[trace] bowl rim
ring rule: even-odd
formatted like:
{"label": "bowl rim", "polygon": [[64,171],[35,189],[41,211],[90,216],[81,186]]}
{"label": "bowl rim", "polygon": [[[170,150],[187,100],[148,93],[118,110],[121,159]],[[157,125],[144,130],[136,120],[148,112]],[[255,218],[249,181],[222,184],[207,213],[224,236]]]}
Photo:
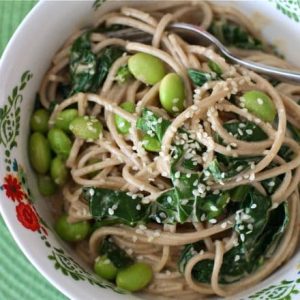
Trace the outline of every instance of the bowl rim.
{"label": "bowl rim", "polygon": [[[58,291],[64,295],[62,296],[72,299],[76,299],[76,295],[73,294],[70,290],[65,287],[61,281],[57,280],[56,276],[50,274],[42,265],[40,261],[33,256],[29,249],[25,247],[21,237],[17,230],[10,221],[8,215],[4,210],[2,203],[0,200],[0,212],[5,224],[17,245],[22,252],[25,256],[28,261],[43,277],[46,280]],[[15,31],[11,37],[4,50],[0,60],[0,75],[5,68],[6,62],[9,55],[23,30],[25,30],[31,23],[35,23],[33,16],[39,15],[39,11],[44,8],[44,5],[46,1],[42,0],[37,2],[20,23]],[[0,173],[2,173],[2,166],[0,169]]]}
{"label": "bowl rim", "polygon": [[[64,285],[64,281],[58,280],[57,276],[53,273],[47,271],[41,260],[35,257],[29,248],[28,249],[24,243],[23,238],[18,231],[14,224],[10,219],[9,214],[5,211],[4,206],[0,200],[0,212],[3,219],[10,233],[20,249],[28,260],[35,268],[53,287],[59,291],[66,297],[73,299],[78,299],[78,294],[75,293],[75,290],[70,289],[68,285]],[[30,10],[22,21],[18,26],[14,33],[7,44],[0,60],[0,74],[4,74],[5,70],[7,66],[7,59],[15,44],[18,40],[22,32],[27,30],[25,29],[36,22],[36,17],[38,17],[41,10],[43,10],[47,1],[45,0],[41,0]],[[2,176],[4,168],[0,167],[0,173]],[[89,0],[90,4],[94,1]],[[6,103],[3,99],[2,103]],[[131,298],[134,298],[133,294]],[[289,262],[293,261],[291,259]],[[270,278],[271,275],[267,277]]]}

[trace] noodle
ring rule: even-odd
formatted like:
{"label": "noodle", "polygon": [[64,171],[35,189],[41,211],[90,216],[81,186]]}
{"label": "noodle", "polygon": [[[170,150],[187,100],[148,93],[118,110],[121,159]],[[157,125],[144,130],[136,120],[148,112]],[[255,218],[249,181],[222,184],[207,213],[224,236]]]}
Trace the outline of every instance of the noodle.
{"label": "noodle", "polygon": [[[190,187],[194,196],[200,199],[210,196],[229,195],[238,187],[246,185],[264,199],[269,198],[271,203],[266,213],[269,218],[283,204],[289,220],[284,226],[282,237],[272,251],[267,247],[271,254],[262,257],[263,265],[252,271],[244,271],[246,275],[231,281],[223,274],[229,255],[245,238],[236,224],[239,212],[236,201],[224,208],[223,214],[213,218],[190,216],[183,222],[164,224],[157,215],[147,224],[107,224],[95,229],[89,239],[76,244],[76,251],[90,265],[98,255],[99,246],[108,237],[119,247],[137,260],[151,264],[154,274],[152,281],[144,291],[147,297],[182,299],[199,299],[208,295],[230,296],[252,286],[272,273],[292,255],[297,244],[299,233],[299,201],[298,186],[300,178],[300,147],[293,135],[300,127],[299,86],[283,83],[272,86],[270,80],[238,66],[231,66],[212,48],[189,44],[176,34],[167,30],[168,25],[175,21],[197,20],[198,24],[209,30],[216,19],[219,23],[224,19],[242,28],[261,43],[262,49],[241,49],[233,45],[229,45],[233,52],[250,60],[284,68],[295,68],[274,54],[250,20],[233,8],[218,6],[201,2],[190,4],[175,2],[168,2],[136,8],[124,7],[119,11],[108,13],[100,17],[95,24],[96,31],[89,36],[90,50],[96,57],[111,47],[121,47],[124,53],[112,62],[102,83],[97,89],[77,92],[65,97],[60,91],[61,86],[70,84],[69,67],[72,62],[70,55],[74,42],[87,32],[82,30],[71,36],[53,58],[52,65],[42,81],[39,94],[41,104],[48,110],[53,99],[58,99],[49,119],[49,129],[53,127],[59,114],[66,109],[76,106],[79,116],[93,116],[103,124],[103,131],[96,140],[87,140],[77,137],[72,140],[72,146],[66,162],[71,178],[61,189],[69,222],[87,221],[94,223],[95,219],[83,192],[88,187],[124,192],[133,198],[143,197],[141,204],[151,205],[175,187],[174,180],[187,170],[183,163],[187,156],[199,169],[189,169],[185,179],[200,173],[204,181],[201,186],[197,179]],[[159,103],[161,81],[149,86],[131,77],[121,84],[116,82],[120,68],[127,65],[130,58],[135,52],[143,52],[154,56],[164,63],[169,72],[177,73],[181,77],[185,92],[185,109],[177,114],[168,114]],[[146,151],[142,142],[143,135],[138,124],[146,109],[169,123],[161,139],[160,153]],[[252,90],[258,90],[266,94],[273,102],[277,117],[273,123],[263,120],[243,106],[242,94]],[[99,30],[104,26],[126,26],[136,28],[151,36],[151,45],[106,36],[106,32]],[[207,73],[211,72],[211,61],[223,71],[221,77],[213,70],[212,78],[200,86],[193,84],[188,70],[192,68]],[[228,162],[242,160],[247,165],[234,165],[237,170],[227,170],[215,178],[210,168],[221,156]],[[249,123],[264,134],[264,139],[247,139],[239,131]],[[116,114],[131,126],[128,133],[120,135],[115,120]],[[175,164],[178,168],[174,176],[174,153],[178,144],[187,152]],[[181,269],[180,264],[185,250],[192,245],[194,252]],[[210,277],[204,281],[198,267],[210,265]],[[128,112],[119,105],[125,101],[136,104],[134,112]],[[242,124],[234,135],[228,128],[236,122]],[[239,261],[241,255],[235,255],[234,264]],[[254,129],[247,129],[250,137]],[[202,247],[198,252],[195,245]],[[290,156],[283,155],[290,151]]]}

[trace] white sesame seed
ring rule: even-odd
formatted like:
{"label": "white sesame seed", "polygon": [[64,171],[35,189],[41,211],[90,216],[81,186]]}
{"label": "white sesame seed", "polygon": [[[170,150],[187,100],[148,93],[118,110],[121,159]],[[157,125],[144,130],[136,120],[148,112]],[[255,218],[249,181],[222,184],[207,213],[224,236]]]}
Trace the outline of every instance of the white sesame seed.
{"label": "white sesame seed", "polygon": [[264,103],[263,99],[259,98],[257,98],[257,102],[259,105],[263,105]]}
{"label": "white sesame seed", "polygon": [[242,234],[240,236],[242,242],[246,241],[245,240],[245,236],[246,235]]}
{"label": "white sesame seed", "polygon": [[234,259],[235,263],[236,262],[240,260],[240,256],[238,255],[236,255]]}
{"label": "white sesame seed", "polygon": [[210,218],[209,223],[213,224],[217,223],[217,220],[215,219],[211,219]]}
{"label": "white sesame seed", "polygon": [[251,181],[254,181],[255,179],[255,173],[251,173],[249,177],[250,182]]}
{"label": "white sesame seed", "polygon": [[225,222],[220,225],[221,227],[221,228],[225,229],[227,227],[227,223]]}

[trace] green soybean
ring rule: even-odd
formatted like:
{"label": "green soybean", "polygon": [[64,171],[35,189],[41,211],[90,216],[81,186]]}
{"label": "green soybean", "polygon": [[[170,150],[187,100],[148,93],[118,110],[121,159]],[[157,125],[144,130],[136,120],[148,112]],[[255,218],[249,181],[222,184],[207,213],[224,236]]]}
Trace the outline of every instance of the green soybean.
{"label": "green soybean", "polygon": [[40,174],[46,174],[49,169],[50,165],[51,157],[51,152],[49,144],[47,140],[44,135],[38,132],[35,132],[30,136],[29,141],[29,157],[31,164],[31,165],[36,172]]}
{"label": "green soybean", "polygon": [[67,215],[62,215],[57,221],[55,224],[54,228],[58,235],[64,240],[70,242],[77,242],[83,240],[87,237],[90,232],[90,225],[88,221],[83,221],[75,223],[69,223],[67,219]]}
{"label": "green soybean", "polygon": [[39,109],[35,111],[31,117],[30,124],[32,130],[37,132],[46,133],[48,130],[48,125],[49,117],[50,115],[48,111],[44,109]]}
{"label": "green soybean", "polygon": [[68,132],[70,131],[69,128],[71,122],[78,116],[78,112],[77,109],[67,109],[58,113],[58,114],[55,120],[55,127],[56,127],[65,131]]}
{"label": "green soybean", "polygon": [[276,109],[274,104],[268,95],[260,91],[254,90],[250,91],[245,92],[241,98],[241,100],[247,110],[262,120],[268,122],[273,122],[275,118],[276,114]]}
{"label": "green soybean", "polygon": [[162,80],[160,85],[159,92],[160,102],[163,108],[168,112],[172,114],[175,114],[179,112],[183,111],[184,107],[185,93],[185,89],[184,84],[180,76],[175,73],[169,73],[169,74],[165,76]]}
{"label": "green soybean", "polygon": [[96,274],[103,278],[107,280],[113,280],[116,278],[118,270],[114,265],[106,256],[101,256],[103,257],[97,257],[94,264],[94,270]]}
{"label": "green soybean", "polygon": [[129,58],[128,63],[128,68],[135,78],[141,81],[146,84],[153,85],[160,81],[166,73],[166,69],[164,63],[158,58],[149,54],[143,53],[137,53]]}
{"label": "green soybean", "polygon": [[55,183],[56,184],[60,186],[64,185],[66,183],[68,176],[68,170],[65,164],[64,158],[63,160],[62,157],[58,156],[51,161],[50,172],[52,178]]}
{"label": "green soybean", "polygon": [[54,152],[67,158],[71,150],[72,144],[71,140],[70,139],[64,131],[58,128],[51,128],[49,132],[48,133],[48,139],[51,147]]}
{"label": "green soybean", "polygon": [[51,177],[47,175],[41,175],[39,176],[38,177],[38,187],[39,191],[42,195],[47,197],[50,196],[54,195],[56,193],[57,187],[55,183]]}
{"label": "green soybean", "polygon": [[[123,134],[127,134],[128,133],[131,126],[130,122],[129,122],[122,117],[118,115],[115,114],[114,117],[116,127],[119,133]],[[135,103],[127,101],[121,104],[120,107],[126,111],[132,113],[135,111]]]}
{"label": "green soybean", "polygon": [[94,117],[84,116],[79,116],[81,117],[76,117],[70,124],[70,129],[75,136],[85,140],[95,140],[99,138],[100,133],[101,133],[103,128],[102,125],[99,120]]}
{"label": "green soybean", "polygon": [[150,135],[144,135],[143,139],[142,140],[143,147],[148,151],[153,152],[159,152],[161,148],[161,144],[160,143],[155,137],[151,137]]}
{"label": "green soybean", "polygon": [[116,283],[119,288],[122,288],[129,291],[134,292],[141,290],[147,286],[150,282],[152,280],[153,274],[152,268],[147,264],[143,263],[136,263],[126,268],[119,271],[116,278]]}

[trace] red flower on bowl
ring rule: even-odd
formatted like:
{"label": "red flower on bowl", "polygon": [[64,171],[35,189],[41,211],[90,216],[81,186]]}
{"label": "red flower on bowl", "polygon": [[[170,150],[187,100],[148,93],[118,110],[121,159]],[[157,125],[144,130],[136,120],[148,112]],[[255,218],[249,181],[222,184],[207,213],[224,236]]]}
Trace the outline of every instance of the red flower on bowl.
{"label": "red flower on bowl", "polygon": [[33,231],[36,231],[40,229],[40,226],[39,219],[36,213],[31,206],[31,205],[23,203],[19,203],[16,207],[17,217],[18,219],[24,227]]}
{"label": "red flower on bowl", "polygon": [[19,202],[23,199],[24,195],[21,185],[17,177],[12,176],[14,175],[8,174],[4,179],[5,183],[3,184],[3,188],[5,191],[7,197],[14,201],[16,200]]}

